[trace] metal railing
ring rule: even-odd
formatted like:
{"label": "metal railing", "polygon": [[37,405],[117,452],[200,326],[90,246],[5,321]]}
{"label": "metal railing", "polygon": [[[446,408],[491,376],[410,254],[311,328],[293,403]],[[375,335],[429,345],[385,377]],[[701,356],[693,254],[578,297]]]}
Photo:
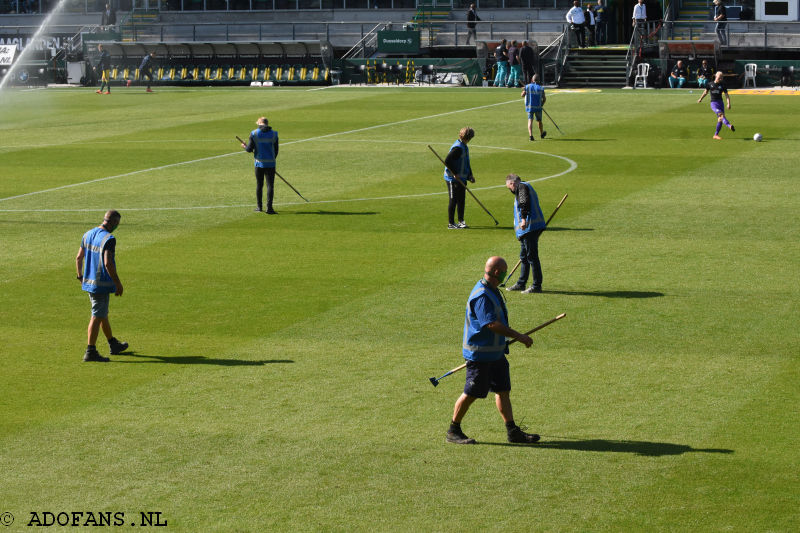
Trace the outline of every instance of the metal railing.
{"label": "metal railing", "polygon": [[[743,48],[800,48],[800,22],[766,21],[752,21],[728,20],[724,30],[728,45]],[[680,38],[685,40],[706,39],[716,39],[715,27],[716,23],[712,21],[691,22],[685,21],[665,21],[660,33],[660,38],[664,40]]]}
{"label": "metal railing", "polygon": [[[542,74],[542,84],[558,86],[560,82],[569,53],[569,29],[565,23],[561,33],[539,53],[540,62]],[[552,72],[552,77],[548,78],[548,72]]]}
{"label": "metal railing", "polygon": [[[421,2],[413,0],[214,0],[134,0],[133,8],[165,12],[233,12],[290,10],[297,11],[315,11],[353,9],[416,9]],[[543,8],[568,9],[572,4],[572,0],[483,0],[473,0],[478,9],[530,9]],[[39,14],[49,12],[58,2],[45,2],[31,3],[24,0],[0,0],[0,13],[18,14],[25,13]],[[68,13],[93,14],[101,15],[104,3],[93,0],[72,0],[63,10]],[[460,0],[436,0],[436,6],[465,10],[470,2],[465,3]]]}
{"label": "metal railing", "polygon": [[374,51],[377,50],[377,32],[382,30],[391,29],[392,23],[388,22],[376,24],[371,30],[346,52],[342,55],[341,59],[346,59],[357,56],[356,54],[363,58],[371,56]]}
{"label": "metal railing", "polygon": [[[128,24],[131,39],[146,41],[170,41],[179,40],[198,41],[229,40],[236,41],[274,39],[289,40],[309,40],[313,39],[331,41],[335,37],[338,42],[356,43],[365,38],[378,26],[383,25],[390,27],[397,24],[383,21],[359,22],[313,22],[266,22],[250,23],[246,22],[232,23],[219,22],[207,23],[148,23],[140,24],[132,21]],[[477,40],[499,40],[503,38],[529,41],[540,35],[546,40],[552,39],[563,31],[563,23],[559,21],[526,21],[487,21],[482,29],[479,25]],[[450,46],[466,45],[467,32],[466,21],[444,21],[439,23],[440,29],[437,34],[437,43]]]}

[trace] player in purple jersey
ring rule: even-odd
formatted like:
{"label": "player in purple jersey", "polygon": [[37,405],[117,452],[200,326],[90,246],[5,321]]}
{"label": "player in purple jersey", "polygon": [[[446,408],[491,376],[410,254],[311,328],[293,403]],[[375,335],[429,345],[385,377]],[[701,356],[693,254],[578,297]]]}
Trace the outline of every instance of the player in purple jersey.
{"label": "player in purple jersey", "polygon": [[724,93],[727,103],[727,109],[731,110],[731,104],[728,92],[723,82],[723,73],[719,71],[715,73],[714,81],[707,82],[705,89],[698,101],[699,104],[707,94],[710,94],[710,105],[712,110],[717,116],[717,123],[715,133],[713,138],[718,140],[722,139],[719,135],[721,128],[723,124],[729,128],[733,132],[735,132],[735,127],[728,120],[725,116],[725,108],[723,104],[722,95]]}

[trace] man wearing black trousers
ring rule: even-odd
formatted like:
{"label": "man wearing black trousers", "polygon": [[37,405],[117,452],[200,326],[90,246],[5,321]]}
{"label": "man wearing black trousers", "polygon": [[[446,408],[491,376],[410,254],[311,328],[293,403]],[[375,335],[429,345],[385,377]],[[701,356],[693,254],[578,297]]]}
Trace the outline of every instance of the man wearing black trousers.
{"label": "man wearing black trousers", "polygon": [[[538,240],[546,225],[535,190],[529,183],[521,181],[520,176],[510,173],[506,178],[506,187],[515,195],[514,212],[514,229],[521,246],[520,252],[521,270],[518,282],[512,286],[507,288],[506,291],[521,291],[525,293],[537,293],[542,292],[542,271],[538,253]],[[525,289],[531,269],[533,273],[532,287]]]}
{"label": "man wearing black trousers", "polygon": [[154,52],[150,52],[144,56],[139,68],[139,77],[140,81],[143,81],[145,76],[148,78],[146,92],[152,92],[151,88],[151,84],[153,79],[152,68],[153,67],[152,60],[154,56]]}
{"label": "man wearing black trousers", "polygon": [[267,214],[276,214],[273,208],[274,183],[276,168],[276,160],[279,149],[278,133],[268,125],[268,120],[264,117],[260,117],[257,121],[258,128],[251,132],[248,145],[242,144],[242,146],[247,152],[253,152],[255,161],[255,175],[257,183],[256,193],[257,197],[257,208],[253,211],[262,212],[262,192],[265,179],[267,184]]}
{"label": "man wearing black trousers", "polygon": [[[475,180],[472,174],[470,163],[468,144],[475,134],[474,130],[469,127],[465,127],[460,130],[458,139],[454,143],[445,159],[444,178],[447,184],[449,200],[448,209],[448,229],[464,229],[468,227],[464,220],[464,216],[466,192],[466,181],[474,182]],[[457,210],[458,224],[454,219]]]}

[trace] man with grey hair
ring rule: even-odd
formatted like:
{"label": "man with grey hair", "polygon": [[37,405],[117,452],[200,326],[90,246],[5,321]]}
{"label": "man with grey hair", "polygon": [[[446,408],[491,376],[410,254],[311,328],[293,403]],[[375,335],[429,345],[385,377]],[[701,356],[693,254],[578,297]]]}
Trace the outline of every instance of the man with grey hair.
{"label": "man with grey hair", "polygon": [[87,348],[83,360],[87,362],[108,362],[109,358],[99,355],[95,343],[101,328],[108,341],[111,355],[116,355],[128,349],[128,343],[118,341],[113,335],[108,316],[110,294],[113,293],[117,296],[123,296],[123,286],[117,274],[115,260],[115,250],[116,240],[112,233],[120,223],[121,215],[117,210],[109,210],[105,214],[102,224],[84,233],[76,259],[77,280],[81,282],[83,290],[89,293],[92,312],[87,332],[88,338]]}
{"label": "man with grey hair", "polygon": [[[546,225],[539,203],[537,194],[530,184],[522,181],[517,174],[509,174],[506,178],[506,187],[515,195],[514,210],[514,228],[516,236],[520,243],[520,256],[521,268],[519,280],[506,291],[521,291],[525,293],[542,293],[542,272],[538,254],[538,240]],[[533,270],[533,277],[532,284],[529,289],[525,289],[531,269]]]}

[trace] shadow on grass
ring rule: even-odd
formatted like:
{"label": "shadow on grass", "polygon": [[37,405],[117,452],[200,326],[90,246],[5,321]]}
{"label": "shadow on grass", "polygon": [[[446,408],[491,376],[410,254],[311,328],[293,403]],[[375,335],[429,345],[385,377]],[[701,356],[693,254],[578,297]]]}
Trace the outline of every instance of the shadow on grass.
{"label": "shadow on grass", "polygon": [[242,360],[232,359],[210,358],[203,356],[161,356],[141,354],[134,351],[127,351],[119,355],[123,355],[138,358],[141,360],[124,360],[112,359],[111,362],[132,364],[153,363],[160,363],[189,365],[198,364],[228,366],[262,366],[266,364],[283,363],[294,363],[293,360],[274,359],[270,360]]}
{"label": "shadow on grass", "polygon": [[549,227],[544,231],[546,232],[559,231],[594,231],[594,229],[592,228],[579,228],[559,227]]}
{"label": "shadow on grass", "polygon": [[578,141],[583,142],[593,142],[610,141],[614,141],[618,139],[607,139],[593,138],[589,139],[583,138],[562,138],[548,135],[548,139],[553,141],[568,142],[574,142]]}
{"label": "shadow on grass", "polygon": [[575,295],[582,296],[599,296],[609,298],[625,298],[629,299],[663,297],[665,294],[661,292],[651,291],[579,291],[557,290],[543,290],[542,294],[548,294]]}
{"label": "shadow on grass", "polygon": [[299,211],[287,212],[287,214],[304,215],[376,215],[380,213],[376,212],[371,211],[361,212],[335,211],[318,210],[314,211]]}
{"label": "shadow on grass", "polygon": [[656,457],[675,455],[680,455],[690,452],[732,454],[735,450],[712,448],[694,448],[688,445],[658,442],[593,439],[587,440],[571,440],[543,441],[533,444],[492,443],[488,442],[479,444],[498,446],[525,447],[575,451],[623,453],[630,453],[641,456]]}
{"label": "shadow on grass", "polygon": [[[495,226],[489,225],[470,225],[469,228],[479,230],[489,229],[498,230],[514,230],[514,226],[509,226],[499,225]],[[548,227],[544,232],[561,231],[594,231],[594,228],[579,228],[557,227]]]}

